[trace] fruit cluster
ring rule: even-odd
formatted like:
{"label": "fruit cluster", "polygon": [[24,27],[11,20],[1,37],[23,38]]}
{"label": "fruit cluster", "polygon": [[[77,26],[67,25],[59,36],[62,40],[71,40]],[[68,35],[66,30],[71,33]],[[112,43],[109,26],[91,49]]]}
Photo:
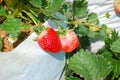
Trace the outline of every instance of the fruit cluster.
{"label": "fruit cluster", "polygon": [[38,37],[37,41],[40,47],[44,50],[48,52],[55,53],[57,53],[62,50],[67,53],[69,53],[76,49],[79,45],[80,45],[79,40],[76,34],[73,30],[66,31],[66,34],[61,38],[57,32],[57,30],[56,32],[53,28],[47,27],[49,28],[46,28],[42,31]]}

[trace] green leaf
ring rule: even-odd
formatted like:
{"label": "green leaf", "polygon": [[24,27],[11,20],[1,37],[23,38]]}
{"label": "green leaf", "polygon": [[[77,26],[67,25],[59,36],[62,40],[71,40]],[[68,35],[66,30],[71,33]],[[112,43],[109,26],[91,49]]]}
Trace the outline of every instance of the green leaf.
{"label": "green leaf", "polygon": [[31,25],[29,24],[25,24],[21,27],[24,29],[30,29],[31,27]]}
{"label": "green leaf", "polygon": [[18,9],[22,9],[24,6],[20,0],[4,0],[8,8],[14,10]]}
{"label": "green leaf", "polygon": [[89,31],[88,27],[85,26],[81,24],[79,24],[75,29],[76,34],[80,37],[85,36],[87,35]]}
{"label": "green leaf", "polygon": [[73,5],[73,9],[74,15],[77,17],[75,18],[84,17],[87,13],[87,8],[88,4],[86,0],[74,0]]}
{"label": "green leaf", "polygon": [[112,71],[113,75],[110,76],[112,76],[112,80],[114,80],[114,79],[119,77],[120,73],[120,60],[118,59],[116,59],[112,57],[110,52],[106,51],[107,52],[104,52],[103,56],[109,61],[110,61],[112,67]]}
{"label": "green leaf", "polygon": [[6,11],[5,11],[3,6],[2,5],[1,3],[0,6],[0,16],[5,16],[6,15]]}
{"label": "green leaf", "polygon": [[42,4],[42,0],[31,0],[29,1],[34,7],[41,8]]}
{"label": "green leaf", "polygon": [[64,1],[65,0],[49,0],[49,3],[47,7],[45,8],[44,13],[49,16],[52,15],[58,11],[61,7]]}
{"label": "green leaf", "polygon": [[119,38],[118,33],[119,32],[117,32],[114,30],[113,29],[111,36],[111,41],[113,42]]}
{"label": "green leaf", "polygon": [[88,37],[93,39],[97,39],[95,38],[100,39],[104,39],[107,35],[106,31],[106,27],[102,25],[99,31],[95,32],[91,31],[88,32]]}
{"label": "green leaf", "polygon": [[89,14],[87,19],[88,23],[94,24],[98,24],[99,22],[98,17],[97,19],[97,14],[95,13],[91,13]]}
{"label": "green leaf", "polygon": [[111,44],[110,48],[113,52],[118,53],[120,54],[120,38],[118,39],[112,43],[112,46]]}
{"label": "green leaf", "polygon": [[112,59],[110,59],[112,63],[113,74],[114,72],[112,79],[114,80],[114,78],[118,78],[120,74],[120,60]]}
{"label": "green leaf", "polygon": [[16,38],[18,35],[21,29],[21,20],[16,18],[12,18],[14,17],[10,18],[9,18],[4,21],[2,25],[1,23],[1,29],[4,30],[9,34]]}
{"label": "green leaf", "polygon": [[92,54],[88,51],[80,50],[80,52],[77,52],[71,59],[70,57],[69,63],[70,64],[68,64],[71,70],[72,70],[79,75],[81,75],[87,80],[104,80],[111,71],[112,68],[110,62],[106,60],[103,56],[99,56],[95,54]]}
{"label": "green leaf", "polygon": [[106,45],[106,46],[110,46],[112,43],[118,39],[119,39],[118,32],[117,32],[113,30],[111,34],[111,37],[109,37],[109,35],[105,37],[104,41]]}
{"label": "green leaf", "polygon": [[60,12],[68,18],[70,19],[68,20],[73,20],[73,17],[72,6],[70,3],[67,3],[63,4],[62,9],[60,9]]}
{"label": "green leaf", "polygon": [[97,38],[98,39],[104,39],[105,35],[106,35],[104,31],[102,30],[99,32],[94,32],[90,31],[88,35],[89,37],[89,38],[93,39]]}

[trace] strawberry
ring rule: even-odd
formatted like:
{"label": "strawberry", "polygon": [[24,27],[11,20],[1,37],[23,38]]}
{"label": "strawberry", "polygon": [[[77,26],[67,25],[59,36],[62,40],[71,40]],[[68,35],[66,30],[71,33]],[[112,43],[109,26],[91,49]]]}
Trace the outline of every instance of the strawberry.
{"label": "strawberry", "polygon": [[79,45],[80,45],[79,40],[75,32],[70,30],[71,31],[66,32],[65,36],[62,38],[61,39],[62,50],[65,52],[69,53],[76,49]]}
{"label": "strawberry", "polygon": [[120,0],[115,0],[114,3],[114,9],[117,14],[120,14]]}
{"label": "strawberry", "polygon": [[61,49],[61,44],[60,39],[57,33],[54,29],[49,27],[49,28],[46,29],[42,31],[38,37],[37,41],[40,47],[44,50],[48,52],[54,53],[58,53]]}

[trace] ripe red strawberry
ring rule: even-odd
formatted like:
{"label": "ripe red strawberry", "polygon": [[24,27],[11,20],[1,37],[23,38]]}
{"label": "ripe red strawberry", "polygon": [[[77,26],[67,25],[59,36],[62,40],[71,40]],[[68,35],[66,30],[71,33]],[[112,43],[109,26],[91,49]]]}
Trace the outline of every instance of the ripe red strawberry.
{"label": "ripe red strawberry", "polygon": [[120,0],[115,0],[114,3],[114,9],[117,14],[120,14]]}
{"label": "ripe red strawberry", "polygon": [[75,32],[73,31],[68,31],[63,38],[61,38],[62,49],[63,51],[68,53],[71,52],[77,48],[80,44],[77,36]]}
{"label": "ripe red strawberry", "polygon": [[58,53],[61,49],[61,43],[58,35],[56,31],[52,28],[47,28],[46,30],[42,31],[37,40],[38,43],[40,47],[44,50],[48,52],[54,53]]}

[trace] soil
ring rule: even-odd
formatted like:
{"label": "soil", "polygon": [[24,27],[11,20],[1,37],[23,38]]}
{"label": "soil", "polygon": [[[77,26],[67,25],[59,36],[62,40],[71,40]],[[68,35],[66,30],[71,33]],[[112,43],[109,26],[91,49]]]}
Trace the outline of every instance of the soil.
{"label": "soil", "polygon": [[[21,31],[18,37],[17,36],[17,41],[16,41],[13,43],[12,43],[8,40],[9,34],[8,35],[6,31],[5,33],[5,31],[0,29],[0,38],[2,38],[2,48],[1,52],[6,52],[11,51],[15,48],[29,36],[33,31],[33,29],[25,29],[21,30]],[[7,10],[8,9],[6,5],[5,4],[4,0],[0,0],[0,4],[2,4],[3,5],[5,10]],[[5,18],[1,16],[0,17],[0,24],[2,24]],[[27,22],[23,21],[23,24]],[[31,23],[31,25],[32,25],[32,24]]]}
{"label": "soil", "polygon": [[2,52],[6,52],[11,51],[15,48],[24,40],[30,35],[33,31],[29,29],[24,29],[26,30],[22,30],[19,35],[17,39],[18,40],[13,43],[11,43],[8,39],[8,35],[5,31],[1,30],[0,31],[0,35],[2,39],[3,43],[3,47],[1,51]]}

